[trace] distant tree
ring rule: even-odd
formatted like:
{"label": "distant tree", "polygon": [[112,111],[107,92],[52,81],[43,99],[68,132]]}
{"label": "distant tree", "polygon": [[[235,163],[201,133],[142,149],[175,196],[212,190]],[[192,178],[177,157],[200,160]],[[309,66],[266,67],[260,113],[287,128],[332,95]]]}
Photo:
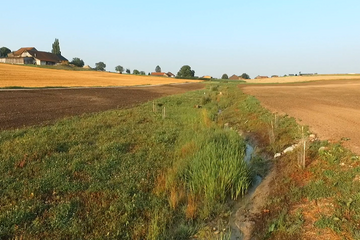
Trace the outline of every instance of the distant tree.
{"label": "distant tree", "polygon": [[6,47],[1,47],[0,50],[0,57],[7,57],[8,54],[11,53],[11,50]]}
{"label": "distant tree", "polygon": [[145,71],[140,71],[140,75],[146,75]]}
{"label": "distant tree", "polygon": [[161,72],[161,69],[159,65],[157,65],[155,69],[155,72]]}
{"label": "distant tree", "polygon": [[183,65],[177,74],[177,77],[184,78],[193,78],[195,75],[195,71],[190,69],[192,68],[188,65],[184,65],[184,67]]}
{"label": "distant tree", "polygon": [[57,40],[56,38],[54,42],[52,45],[52,53],[57,55],[61,55],[60,47],[59,42],[58,38]]}
{"label": "distant tree", "polygon": [[78,67],[83,67],[84,65],[84,61],[82,59],[75,57],[76,58],[72,58],[74,59],[69,63],[72,64]]}
{"label": "distant tree", "polygon": [[131,70],[130,72],[130,69],[126,69],[126,73],[129,74],[130,74]]}
{"label": "distant tree", "polygon": [[250,76],[248,74],[244,73],[240,76],[240,77],[244,79],[250,79]]}
{"label": "distant tree", "polygon": [[228,75],[227,74],[223,74],[221,78],[222,79],[228,79]]}
{"label": "distant tree", "polygon": [[115,71],[119,72],[121,75],[122,73],[124,70],[124,69],[121,65],[119,65],[115,67]]}
{"label": "distant tree", "polygon": [[101,71],[105,71],[106,65],[104,62],[99,62],[94,65],[96,65],[95,70]]}
{"label": "distant tree", "polygon": [[136,69],[134,69],[133,72],[134,75],[139,75],[141,73]]}

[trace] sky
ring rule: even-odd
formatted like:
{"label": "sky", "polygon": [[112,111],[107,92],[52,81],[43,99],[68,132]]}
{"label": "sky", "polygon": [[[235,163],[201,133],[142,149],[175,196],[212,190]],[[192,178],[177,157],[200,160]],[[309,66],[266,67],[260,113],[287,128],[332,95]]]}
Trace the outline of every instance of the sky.
{"label": "sky", "polygon": [[51,51],[55,38],[59,39],[62,55],[71,61],[74,57],[78,57],[93,68],[97,62],[105,62],[107,71],[114,71],[117,64],[132,70],[152,72],[158,64],[163,71],[176,74],[183,65],[189,65],[198,77],[209,75],[219,78],[225,73],[229,75],[247,73],[252,79],[258,75],[280,75],[301,73],[360,73],[359,59],[360,53],[360,0],[224,0],[220,1],[204,0],[186,0],[178,1],[152,0],[113,1],[71,0],[53,1],[35,0],[30,2],[23,0],[13,0],[1,2],[0,25],[0,47],[4,46],[14,51],[22,47],[34,47],[40,51]]}

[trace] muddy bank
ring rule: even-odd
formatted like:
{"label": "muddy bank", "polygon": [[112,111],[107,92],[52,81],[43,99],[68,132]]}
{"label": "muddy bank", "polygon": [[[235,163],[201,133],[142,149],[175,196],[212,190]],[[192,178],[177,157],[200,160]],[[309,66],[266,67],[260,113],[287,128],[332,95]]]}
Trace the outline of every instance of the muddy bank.
{"label": "muddy bank", "polygon": [[[246,195],[237,202],[233,208],[234,212],[230,219],[229,223],[230,227],[231,235],[230,240],[249,240],[253,234],[255,222],[255,220],[259,214],[263,211],[269,192],[270,187],[269,185],[275,173],[271,168],[269,172],[264,178],[257,174],[253,177],[251,186]],[[255,157],[254,148],[251,144],[246,144],[246,151],[245,160],[249,165],[252,158]]]}

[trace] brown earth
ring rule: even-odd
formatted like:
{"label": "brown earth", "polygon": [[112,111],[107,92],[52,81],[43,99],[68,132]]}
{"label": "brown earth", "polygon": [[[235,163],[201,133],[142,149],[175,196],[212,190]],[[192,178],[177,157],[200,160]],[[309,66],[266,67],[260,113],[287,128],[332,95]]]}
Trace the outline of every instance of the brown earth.
{"label": "brown earth", "polygon": [[301,76],[281,77],[268,78],[258,79],[252,79],[244,80],[248,83],[256,83],[256,84],[260,83],[264,84],[271,83],[287,83],[302,82],[317,81],[338,80],[360,80],[360,75],[358,74],[324,74],[322,75],[317,75]]}
{"label": "brown earth", "polygon": [[241,87],[245,93],[252,95],[261,101],[262,105],[274,112],[286,114],[295,118],[303,125],[308,125],[313,133],[314,131],[320,138],[334,141],[347,140],[344,145],[354,152],[360,155],[360,135],[357,133],[360,128],[360,80],[330,80],[314,82],[289,84],[263,85],[242,85]]}
{"label": "brown earth", "polygon": [[0,130],[18,128],[29,126],[49,123],[61,118],[89,113],[98,112],[113,109],[126,108],[164,96],[183,93],[189,91],[204,88],[205,85],[201,83],[190,83],[186,84],[178,84],[155,86],[131,87],[107,88],[95,88],[53,89],[21,90],[0,90]]}

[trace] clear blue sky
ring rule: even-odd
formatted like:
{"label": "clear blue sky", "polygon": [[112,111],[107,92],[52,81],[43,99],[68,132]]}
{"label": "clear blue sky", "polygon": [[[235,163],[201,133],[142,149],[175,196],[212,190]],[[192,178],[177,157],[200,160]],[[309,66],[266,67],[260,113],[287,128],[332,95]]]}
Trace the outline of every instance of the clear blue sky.
{"label": "clear blue sky", "polygon": [[182,65],[190,65],[197,76],[210,75],[219,78],[224,72],[229,75],[247,73],[252,77],[259,75],[285,74],[303,72],[332,73],[347,73],[360,72],[360,0],[239,0],[235,1],[187,0],[178,1],[160,0],[147,1],[143,0],[121,1],[64,0],[60,1],[36,0],[32,1],[14,0],[1,2],[0,27],[0,47],[5,46],[14,51],[21,47],[34,47],[42,51],[50,51],[55,38],[59,39],[62,54],[71,61],[75,56],[83,59],[85,63],[93,67],[96,62],[103,61],[107,66],[106,71],[115,71],[114,67],[121,64],[124,68],[135,69],[148,73],[155,70],[156,65],[160,65],[163,71],[170,71],[176,74]]}

